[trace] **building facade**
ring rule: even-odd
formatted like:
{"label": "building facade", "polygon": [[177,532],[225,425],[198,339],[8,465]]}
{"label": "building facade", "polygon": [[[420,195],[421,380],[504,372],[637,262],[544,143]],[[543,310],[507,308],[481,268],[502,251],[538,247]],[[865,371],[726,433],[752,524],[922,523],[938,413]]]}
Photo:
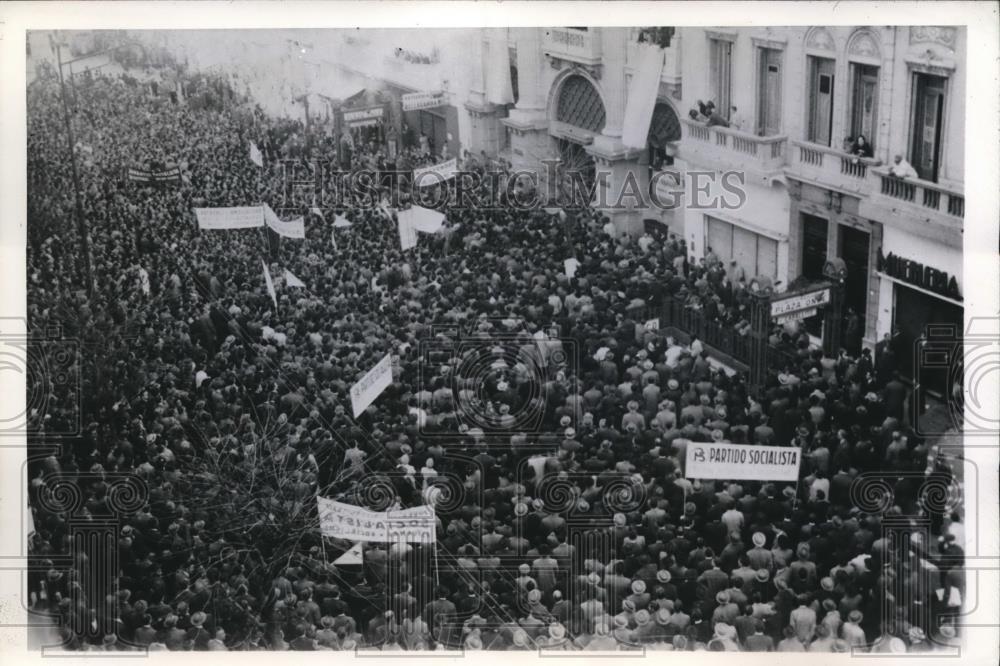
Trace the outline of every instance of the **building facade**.
{"label": "building facade", "polygon": [[[500,122],[509,130],[509,157],[518,169],[537,169],[541,160],[561,159],[563,164],[588,162],[608,174],[608,187],[620,186],[629,173],[646,188],[655,170],[664,166],[681,174],[685,192],[676,211],[647,207],[607,210],[620,232],[636,234],[652,221],[685,238],[691,255],[699,259],[709,250],[747,275],[770,276],[779,292],[805,280],[821,279],[826,262],[840,259],[846,269],[845,305],[857,316],[859,334],[847,344],[873,346],[888,333],[907,351],[930,322],[962,326],[962,234],[964,215],[964,118],[966,35],[962,27],[839,27],[677,28],[664,49],[647,149],[628,148],[622,142],[624,116],[637,68],[640,28],[517,28],[509,31],[518,77],[519,99]],[[711,125],[691,112],[710,101],[728,124]],[[729,172],[746,194],[740,201],[727,200],[723,177]],[[912,166],[916,176],[898,177],[889,172],[898,155]],[[912,361],[902,360],[903,372],[913,375]],[[820,335],[818,322],[806,322],[811,332]]]}

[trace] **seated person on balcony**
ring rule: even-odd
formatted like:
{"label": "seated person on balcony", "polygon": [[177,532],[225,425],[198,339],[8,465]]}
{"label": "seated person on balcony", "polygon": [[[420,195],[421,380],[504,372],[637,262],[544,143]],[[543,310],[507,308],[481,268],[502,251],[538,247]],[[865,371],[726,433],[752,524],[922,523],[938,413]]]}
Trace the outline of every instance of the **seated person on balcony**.
{"label": "seated person on balcony", "polygon": [[863,134],[859,134],[853,141],[849,151],[851,155],[861,158],[872,158],[874,153],[871,145]]}
{"label": "seated person on balcony", "polygon": [[724,117],[719,114],[713,107],[711,114],[710,114],[706,125],[710,127],[715,126],[730,127],[730,122]]}
{"label": "seated person on balcony", "polygon": [[706,120],[711,116],[715,109],[715,103],[711,100],[704,104],[701,100],[697,100],[698,112],[699,120]]}
{"label": "seated person on balcony", "polygon": [[901,178],[917,178],[918,174],[909,162],[902,157],[902,155],[897,154],[894,159],[894,164],[890,167],[889,172],[892,175]]}

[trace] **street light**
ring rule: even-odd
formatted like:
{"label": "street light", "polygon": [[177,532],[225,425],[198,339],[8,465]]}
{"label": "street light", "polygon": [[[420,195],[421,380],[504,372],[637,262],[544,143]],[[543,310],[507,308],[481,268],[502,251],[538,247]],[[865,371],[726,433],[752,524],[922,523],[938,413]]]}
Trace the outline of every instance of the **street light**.
{"label": "street light", "polygon": [[80,237],[81,249],[84,256],[84,281],[87,286],[88,294],[92,294],[94,287],[93,270],[90,249],[89,234],[84,220],[79,179],[75,151],[75,146],[66,95],[66,87],[62,69],[61,46],[50,33],[49,38],[52,47],[56,54],[58,66],[61,96],[70,157],[71,171],[74,189],[75,210],[78,232]]}

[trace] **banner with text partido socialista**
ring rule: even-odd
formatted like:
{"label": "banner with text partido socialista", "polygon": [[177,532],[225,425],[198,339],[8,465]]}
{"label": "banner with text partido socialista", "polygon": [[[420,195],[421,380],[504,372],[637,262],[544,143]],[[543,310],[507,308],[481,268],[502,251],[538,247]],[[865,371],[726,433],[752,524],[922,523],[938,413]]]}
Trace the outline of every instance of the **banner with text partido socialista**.
{"label": "banner with text partido socialista", "polygon": [[798,481],[801,456],[801,449],[797,447],[764,446],[720,443],[705,443],[691,442],[686,446],[685,467],[685,477],[689,479],[716,479],[733,480],[748,479],[770,481]]}
{"label": "banner with text partido socialista", "polygon": [[379,512],[321,497],[317,497],[320,527],[322,535],[326,537],[368,542],[391,542],[434,543],[436,539],[436,524],[435,513],[432,507],[426,506]]}

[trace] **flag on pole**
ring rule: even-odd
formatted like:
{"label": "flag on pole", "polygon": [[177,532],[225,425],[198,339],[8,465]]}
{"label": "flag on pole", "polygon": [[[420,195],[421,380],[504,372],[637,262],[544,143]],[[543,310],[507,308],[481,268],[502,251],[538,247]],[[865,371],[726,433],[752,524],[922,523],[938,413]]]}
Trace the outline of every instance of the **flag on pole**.
{"label": "flag on pole", "polygon": [[361,543],[357,543],[335,560],[333,562],[334,565],[342,566],[359,565],[363,565],[363,551]]}
{"label": "flag on pole", "polygon": [[284,276],[285,282],[288,287],[299,287],[304,288],[306,287],[305,283],[291,273],[289,270],[285,269]]}
{"label": "flag on pole", "polygon": [[266,262],[262,258],[262,264],[264,272],[264,276],[268,292],[277,309],[277,302],[275,288]]}
{"label": "flag on pole", "polygon": [[333,226],[336,228],[349,228],[353,225],[347,218],[341,215],[337,215],[334,222]]}
{"label": "flag on pole", "polygon": [[318,207],[312,207],[311,206],[310,211],[325,221],[325,217],[323,215],[321,211]]}
{"label": "flag on pole", "polygon": [[257,166],[263,168],[263,161],[261,152],[252,140],[250,143],[250,158],[253,163]]}

